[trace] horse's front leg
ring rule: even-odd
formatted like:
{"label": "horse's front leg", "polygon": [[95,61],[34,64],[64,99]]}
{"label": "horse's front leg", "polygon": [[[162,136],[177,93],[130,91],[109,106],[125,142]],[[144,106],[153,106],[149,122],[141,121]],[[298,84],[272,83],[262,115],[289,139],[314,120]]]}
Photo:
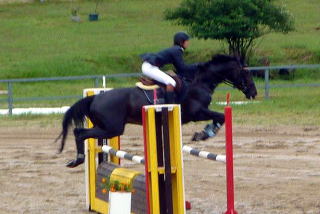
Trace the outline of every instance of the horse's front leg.
{"label": "horse's front leg", "polygon": [[193,135],[192,140],[192,141],[196,141],[205,140],[211,137],[215,137],[219,130],[222,126],[224,124],[225,120],[224,114],[217,112],[211,111],[208,109],[202,109],[198,114],[198,121],[211,120],[212,120],[212,123],[206,125],[204,129],[200,132],[197,132]]}

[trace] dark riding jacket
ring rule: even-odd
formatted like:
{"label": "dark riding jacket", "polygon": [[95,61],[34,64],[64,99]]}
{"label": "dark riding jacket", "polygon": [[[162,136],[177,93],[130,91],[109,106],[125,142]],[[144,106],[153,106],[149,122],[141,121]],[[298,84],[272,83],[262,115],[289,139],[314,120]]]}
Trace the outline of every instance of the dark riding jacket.
{"label": "dark riding jacket", "polygon": [[190,81],[193,79],[198,67],[198,64],[194,64],[186,65],[184,61],[182,55],[183,57],[184,48],[181,47],[177,45],[175,45],[171,47],[163,50],[157,53],[150,53],[142,54],[141,57],[143,61],[147,61],[151,64],[160,68],[168,64],[173,64],[176,69],[176,74],[180,77]]}

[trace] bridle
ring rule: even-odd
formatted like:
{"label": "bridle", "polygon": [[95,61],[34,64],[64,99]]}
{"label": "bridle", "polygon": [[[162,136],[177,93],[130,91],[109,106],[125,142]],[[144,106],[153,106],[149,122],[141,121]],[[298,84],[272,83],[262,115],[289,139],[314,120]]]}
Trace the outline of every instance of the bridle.
{"label": "bridle", "polygon": [[[241,78],[234,79],[234,81],[227,79],[228,78],[224,75],[223,75],[217,71],[211,73],[212,76],[211,77],[220,82],[222,82],[231,87],[236,88],[237,88],[246,94],[246,93],[249,89],[249,88],[246,83],[246,74],[243,72],[248,72],[248,69],[247,71],[246,66],[243,66],[238,58],[236,58],[237,65],[240,70],[239,73],[239,77]],[[207,86],[210,88],[207,88],[211,91],[217,86],[218,82],[218,81],[214,81],[209,85]],[[210,66],[216,66],[207,61],[204,65],[205,67]]]}
{"label": "bridle", "polygon": [[245,81],[245,76],[246,78],[245,72],[249,72],[248,71],[246,68],[246,67],[241,66],[240,75],[241,80],[239,81],[241,81],[239,85],[238,84],[238,89],[239,89],[245,93],[246,91],[247,93],[248,87]]}
{"label": "bridle", "polygon": [[225,77],[218,73],[213,73],[215,76],[223,80],[222,82],[229,86],[234,88],[238,88],[240,90],[244,92],[246,92],[248,89],[247,85],[245,83],[245,78],[243,78],[244,74],[244,72],[248,72],[247,71],[246,67],[241,66],[240,75],[241,80],[238,82],[239,81],[233,82],[232,81],[225,78]]}

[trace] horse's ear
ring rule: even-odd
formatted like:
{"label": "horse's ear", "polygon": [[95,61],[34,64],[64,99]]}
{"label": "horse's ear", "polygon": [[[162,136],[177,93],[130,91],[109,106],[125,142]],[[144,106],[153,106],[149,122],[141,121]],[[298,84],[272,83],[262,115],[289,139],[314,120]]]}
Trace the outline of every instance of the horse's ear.
{"label": "horse's ear", "polygon": [[242,57],[241,62],[242,66],[244,67],[248,67],[248,64],[245,58]]}
{"label": "horse's ear", "polygon": [[237,56],[239,55],[235,56],[235,57],[242,67],[248,67],[247,62],[246,64],[246,60],[244,56]]}

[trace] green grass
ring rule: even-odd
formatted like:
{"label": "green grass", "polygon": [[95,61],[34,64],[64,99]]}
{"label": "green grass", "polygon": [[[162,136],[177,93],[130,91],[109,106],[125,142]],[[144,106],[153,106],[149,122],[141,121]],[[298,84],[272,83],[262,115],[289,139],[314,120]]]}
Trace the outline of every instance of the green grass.
{"label": "green grass", "polygon": [[320,5],[318,0],[308,0],[304,1],[296,0],[283,0],[278,2],[283,5],[291,12],[295,19],[295,31],[287,34],[282,34],[274,33],[263,36],[258,42],[259,45],[255,54],[260,55],[257,57],[264,56],[269,57],[271,61],[271,64],[294,64],[307,63],[311,64],[320,62],[320,42],[319,38],[320,34],[320,25],[319,21],[320,17]]}
{"label": "green grass", "polygon": [[75,75],[138,72],[140,61],[138,55],[144,52],[159,49],[170,45],[172,34],[180,28],[162,20],[162,11],[173,1],[138,1],[127,0],[123,1],[105,1],[100,8],[101,20],[97,22],[87,22],[87,15],[93,11],[94,3],[85,1],[77,3],[80,7],[80,11],[83,23],[74,23],[70,21],[70,11],[74,5],[67,3],[30,4],[3,6],[0,15],[0,31],[1,49],[7,50],[0,53],[1,65],[0,78],[14,78],[44,76],[66,76]]}
{"label": "green grass", "polygon": [[[320,122],[320,112],[318,107],[320,100],[320,90],[315,90],[311,87],[303,87],[305,88],[281,89],[272,89],[270,95],[271,95],[270,99],[266,100],[263,99],[263,90],[259,88],[259,95],[256,100],[257,102],[245,105],[233,105],[233,116],[234,124],[237,125],[274,126],[285,125],[299,127],[319,126]],[[48,128],[52,126],[56,127],[60,125],[62,119],[62,115],[23,115],[10,117],[6,116],[0,116],[0,127],[15,126],[38,126],[42,128]],[[228,90],[217,90],[214,95],[214,101],[210,108],[216,111],[223,112],[224,107],[215,103],[218,101],[224,101],[227,92],[231,92],[231,100],[234,101],[245,100],[244,96],[241,92],[232,89]]]}
{"label": "green grass", "polygon": [[[318,106],[320,102],[320,91],[318,88],[310,87],[304,87],[300,88],[274,88],[270,89],[270,98],[266,100],[263,98],[264,94],[264,89],[258,89],[258,96],[256,100],[261,102],[244,105],[233,105],[234,115],[234,120],[236,124],[251,125],[269,125],[273,126],[279,125],[306,126],[319,126],[320,122],[320,111]],[[243,94],[237,90],[232,90],[232,100],[236,101],[239,100],[245,100]],[[214,100],[225,100],[226,91],[217,91],[214,95]],[[223,106],[213,104],[210,108],[223,111]]]}
{"label": "green grass", "polygon": [[59,114],[54,114],[50,115],[22,115],[4,116],[0,116],[1,120],[0,121],[0,128],[13,127],[19,127],[27,129],[28,128],[32,127],[36,127],[44,129],[61,128],[61,125],[60,127],[62,121],[63,115]]}
{"label": "green grass", "polygon": [[[156,51],[171,45],[172,36],[174,32],[186,29],[163,20],[163,10],[179,5],[180,0],[151,0],[147,1],[141,0],[109,0],[103,2],[99,8],[101,20],[97,22],[91,22],[87,21],[87,15],[94,10],[94,3],[89,1],[62,2],[4,5],[0,6],[0,69],[0,79],[38,77],[117,73],[140,72],[140,63],[139,54]],[[270,34],[263,37],[258,43],[257,50],[254,55],[253,62],[257,61],[262,55],[271,58],[271,64],[306,63],[319,63],[320,59],[319,23],[320,15],[320,4],[315,0],[300,1],[296,0],[281,0],[293,14],[296,20],[296,31],[286,35],[278,34]],[[191,62],[207,60],[212,53],[221,52],[223,46],[218,41],[202,40],[193,39],[187,58]],[[80,6],[81,23],[70,22],[71,8]]]}
{"label": "green grass", "polygon": [[[26,4],[0,5],[0,79],[106,74],[117,73],[140,72],[140,63],[139,54],[146,52],[154,52],[171,45],[172,35],[177,31],[186,29],[163,20],[163,10],[179,5],[180,0],[109,0],[103,2],[99,10],[101,20],[97,22],[88,22],[87,15],[94,10],[94,3],[89,1],[61,2],[54,2]],[[318,0],[283,0],[278,3],[285,4],[295,17],[297,30],[285,35],[273,33],[266,35],[257,41],[258,45],[251,60],[255,66],[259,59],[264,56],[271,60],[271,65],[276,65],[308,63],[320,63],[320,12],[320,5]],[[320,100],[318,88],[305,87],[307,88],[271,89],[271,99],[263,100],[263,90],[259,90],[259,103],[240,106],[234,106],[234,118],[236,123],[243,124],[260,124],[271,125],[275,124],[320,125],[318,104]],[[81,96],[83,88],[93,87],[93,81],[84,80],[80,81],[64,81],[37,83],[18,83],[13,86],[15,97],[33,97],[77,95]],[[186,54],[187,62],[195,62],[208,60],[213,53],[222,53],[225,46],[218,41],[202,40],[193,39],[190,47]],[[11,117],[1,116],[0,126],[24,124],[28,120],[30,124],[45,123],[50,120],[59,121],[62,115],[45,116],[33,116],[27,115]],[[320,82],[320,71],[316,70],[297,70],[294,81],[272,81],[272,83],[303,83]],[[44,106],[60,106],[72,104],[76,99],[29,102],[14,102],[15,107]],[[114,79],[107,82],[107,87],[123,87],[132,86],[137,79]],[[71,8],[80,6],[81,23],[70,22]],[[214,101],[224,101],[226,91],[218,90],[214,96]],[[232,89],[232,100],[243,100],[243,94]],[[212,108],[222,111],[223,107],[213,103]],[[0,102],[0,108],[6,108],[6,102]],[[8,86],[0,83],[0,91]],[[7,98],[1,94],[0,99]],[[256,81],[261,84],[260,80]]]}
{"label": "green grass", "polygon": [[[272,126],[277,125],[310,126],[319,126],[320,122],[320,111],[318,106],[320,102],[320,89],[313,87],[304,87],[300,88],[270,88],[270,99],[266,100],[264,98],[264,88],[258,88],[258,96],[256,99],[257,103],[253,103],[245,105],[233,105],[235,124]],[[218,102],[225,101],[226,92],[231,92],[231,101],[238,101],[245,100],[244,95],[239,91],[230,88],[226,90],[217,90],[214,94],[211,109],[222,112],[224,107],[215,103]],[[42,106],[46,107],[51,106],[57,106],[70,105],[76,101],[76,99],[69,100],[50,101],[24,102],[19,102],[15,103],[15,107],[26,107],[32,106],[37,107]],[[12,118],[5,116],[1,116],[0,125],[9,124],[15,125],[15,121],[24,121],[29,118],[31,120],[30,124],[34,124],[36,120],[43,121],[47,121],[46,116],[33,116],[16,116]],[[73,92],[77,92],[80,97],[82,92],[82,87],[76,84],[71,84],[68,89],[71,96]],[[116,82],[111,82],[109,86],[118,85],[127,86],[132,81],[124,81],[120,84],[119,80]],[[62,116],[54,115],[49,117],[56,121],[60,120]],[[256,80],[257,85],[262,85],[262,81]],[[304,82],[306,81],[289,81],[292,83],[297,83]],[[283,84],[288,81],[277,81],[275,82]],[[5,108],[6,106],[3,102],[0,108]],[[67,94],[61,91],[61,95],[65,95]]]}

